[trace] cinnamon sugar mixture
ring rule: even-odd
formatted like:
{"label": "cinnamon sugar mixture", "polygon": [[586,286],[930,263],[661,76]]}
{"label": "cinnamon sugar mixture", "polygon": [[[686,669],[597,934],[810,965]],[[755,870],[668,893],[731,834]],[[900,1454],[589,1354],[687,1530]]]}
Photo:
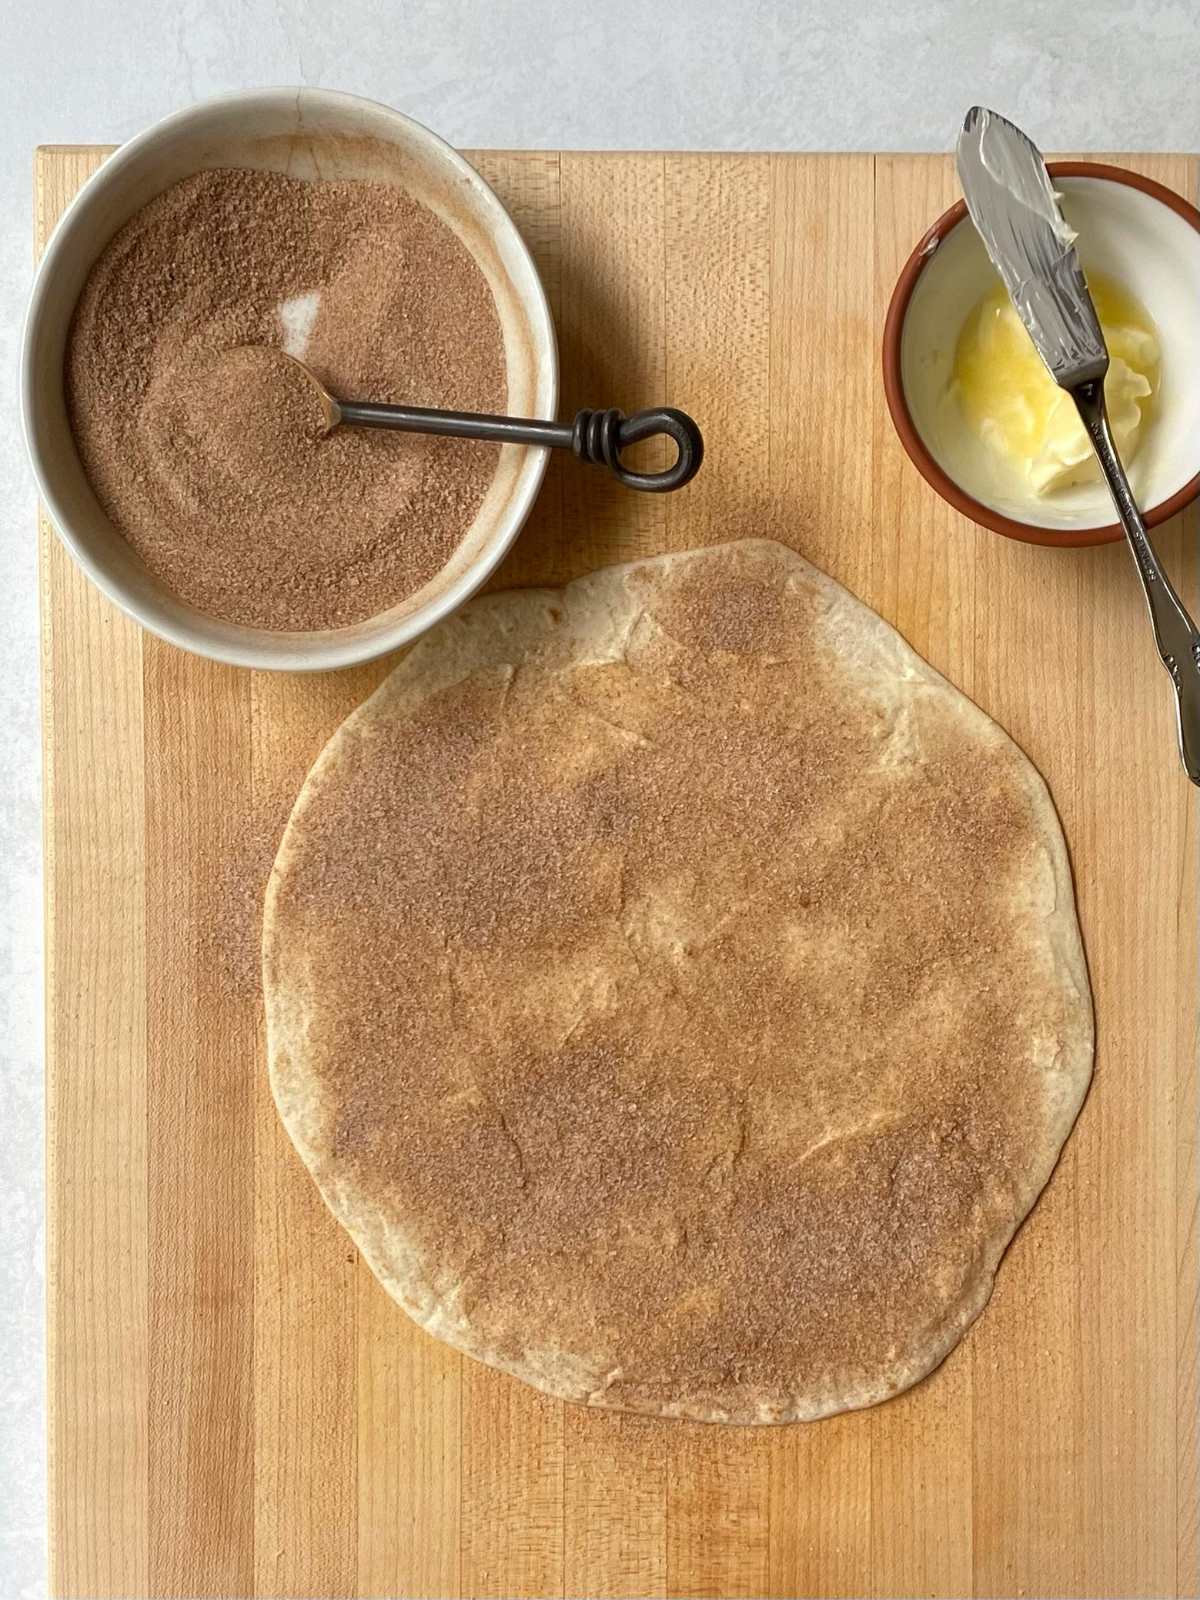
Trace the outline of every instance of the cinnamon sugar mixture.
{"label": "cinnamon sugar mixture", "polygon": [[273,173],[225,168],[197,174],[160,194],[117,234],[91,272],[70,329],[65,370],[70,417],[83,465],[103,508],[152,573],[183,600],[215,618],[276,630],[311,630],[350,625],[387,609],[417,591],[443,567],[476,515],[494,475],[498,447],[345,427],[323,436],[320,411],[305,379],[278,351],[300,355],[335,395],[401,403],[501,412],[506,400],[502,335],[487,280],[462,243],[428,208],[393,186],[348,182],[305,182]]}

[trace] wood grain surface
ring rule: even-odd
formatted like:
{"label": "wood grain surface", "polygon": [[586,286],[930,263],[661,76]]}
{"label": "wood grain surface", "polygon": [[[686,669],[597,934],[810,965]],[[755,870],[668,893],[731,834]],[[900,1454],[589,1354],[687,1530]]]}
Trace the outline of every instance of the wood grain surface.
{"label": "wood grain surface", "polygon": [[[64,1595],[361,1596],[1194,1595],[1200,1560],[1197,1502],[1197,810],[1175,758],[1170,697],[1124,548],[1071,552],[1016,545],[972,526],[939,502],[904,458],[885,412],[878,372],[883,311],[904,254],[955,191],[949,160],[923,157],[482,154],[472,157],[509,206],[539,260],[561,334],[564,405],[675,401],[696,413],[709,445],[704,472],[681,496],[639,497],[559,459],[499,584],[561,581],[600,564],[745,534],[774,533],[843,581],[1012,732],[1049,780],[1070,842],[1099,1021],[1095,1084],[1049,1189],[1005,1259],[990,1308],[939,1372],[889,1405],[811,1425],[744,1431],[590,1413],[553,1402],[427,1338],[390,1302],[327,1213],[278,1125],[266,1081],[255,959],[257,895],[290,802],[321,745],[385,666],[318,678],[254,675],[201,662],[141,633],[88,585],[42,522],[47,888],[51,1587]],[[105,150],[51,147],[37,158],[38,244]],[[1163,556],[1196,603],[1195,524],[1162,532]],[[1194,159],[1113,157],[1195,197]]]}

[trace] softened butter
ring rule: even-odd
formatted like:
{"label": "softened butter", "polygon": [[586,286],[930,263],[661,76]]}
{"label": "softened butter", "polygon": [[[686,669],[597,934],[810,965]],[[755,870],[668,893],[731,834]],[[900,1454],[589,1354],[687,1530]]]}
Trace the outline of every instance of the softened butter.
{"label": "softened butter", "polygon": [[[1002,456],[1038,496],[1099,477],[1099,469],[1070,394],[1056,385],[1037,353],[1003,286],[999,285],[970,312],[957,341],[951,385],[965,421],[991,450]],[[1144,308],[1117,284],[1099,275],[1089,275],[1089,286],[1111,358],[1105,388],[1109,420],[1122,460],[1127,463],[1136,451],[1149,416],[1158,382],[1160,354],[1155,326]]]}

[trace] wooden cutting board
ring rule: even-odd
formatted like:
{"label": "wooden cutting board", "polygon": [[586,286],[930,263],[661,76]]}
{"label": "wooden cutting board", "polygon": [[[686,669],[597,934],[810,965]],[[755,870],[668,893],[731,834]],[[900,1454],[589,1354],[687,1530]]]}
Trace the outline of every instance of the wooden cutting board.
{"label": "wooden cutting board", "polygon": [[[473,158],[509,206],[539,259],[561,332],[565,413],[584,403],[676,401],[701,420],[710,453],[698,482],[678,497],[640,497],[558,460],[501,582],[556,582],[616,560],[771,530],[851,587],[1013,734],[1049,779],[1071,845],[1099,1020],[1095,1084],[1049,1190],[1004,1262],[990,1309],[936,1375],[890,1405],[812,1425],[752,1431],[626,1419],[557,1404],[427,1338],[389,1301],[327,1213],[279,1127],[268,1090],[253,969],[254,891],[285,809],[322,744],[385,666],[319,678],[254,675],[193,659],[138,631],[88,585],[42,525],[47,888],[51,1534],[53,1590],[76,1595],[1157,1595],[1194,1592],[1197,1564],[1196,810],[1175,756],[1170,697],[1124,548],[1051,552],[979,531],[941,504],[904,458],[884,409],[878,362],[884,307],[905,252],[955,192],[949,160],[919,157],[484,153]],[[71,147],[38,152],[38,240],[106,151]],[[1199,163],[1161,156],[1115,158],[1195,197]],[[1164,532],[1163,555],[1196,602],[1195,527]]]}

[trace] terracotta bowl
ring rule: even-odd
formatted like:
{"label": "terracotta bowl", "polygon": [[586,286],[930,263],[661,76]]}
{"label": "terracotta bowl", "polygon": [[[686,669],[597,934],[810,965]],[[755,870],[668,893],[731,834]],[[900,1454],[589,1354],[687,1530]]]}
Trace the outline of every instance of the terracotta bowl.
{"label": "terracotta bowl", "polygon": [[[995,476],[987,471],[986,447],[945,424],[945,396],[957,337],[970,310],[997,280],[961,199],[935,222],[914,247],[895,286],[885,322],[882,370],[888,407],[903,446],[920,473],[950,505],[980,525],[1011,538],[1051,546],[1088,546],[1122,538],[1103,484],[1077,486],[1041,499],[997,492]],[[1077,231],[1083,268],[1107,273],[1140,300],[1156,323],[1162,348],[1161,386],[1140,447],[1128,465],[1132,484],[1149,526],[1165,522],[1200,494],[1200,210],[1164,186],[1127,170],[1095,162],[1050,162],[1067,218]]]}
{"label": "terracotta bowl", "polygon": [[276,632],[218,621],[183,603],[153,578],[108,519],[86,480],[70,431],[63,392],[63,357],[71,316],[92,265],[119,228],[160,191],[202,169],[241,166],[305,176],[395,183],[431,207],[463,240],[491,284],[503,333],[510,412],[551,419],[557,404],[557,351],[552,319],[534,263],[514,224],[483,178],[440,138],[399,112],[354,96],[322,90],[279,88],[238,92],[196,105],[169,117],[127,143],[83,186],[54,231],[36,276],[24,333],[20,399],[27,446],[44,504],[70,553],[101,590],[145,627],[188,650],[238,665],[289,670],[327,669],[361,662],[405,645],[460,604],[486,580],[509,548],[536,499],[548,452],[534,447],[503,445],[495,478],[478,514],[446,567],[417,593],[378,616],[351,626],[315,632]]}

